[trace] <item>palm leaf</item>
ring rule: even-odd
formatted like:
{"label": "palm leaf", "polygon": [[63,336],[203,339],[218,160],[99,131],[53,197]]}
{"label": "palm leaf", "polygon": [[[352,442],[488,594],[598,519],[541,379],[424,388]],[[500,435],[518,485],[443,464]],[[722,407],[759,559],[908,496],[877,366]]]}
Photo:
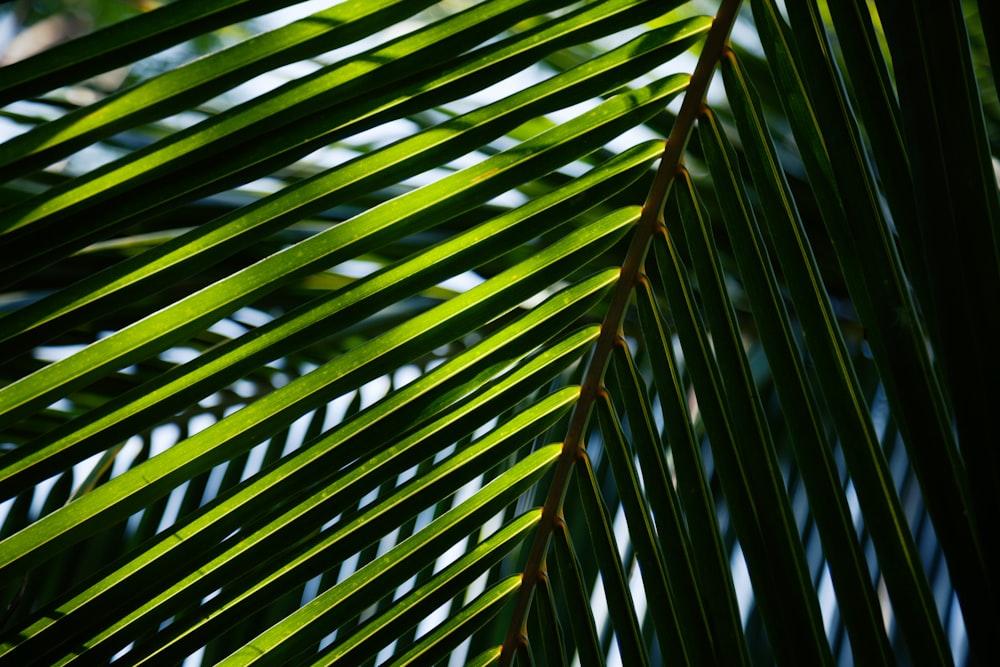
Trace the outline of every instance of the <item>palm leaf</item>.
{"label": "palm leaf", "polygon": [[[990,298],[1000,293],[995,82],[981,73],[1000,47],[972,7],[944,1],[928,12],[903,2],[789,3],[591,1],[262,3],[178,0],[0,69],[5,139],[0,146],[2,281],[0,429],[2,664],[439,664],[895,664],[973,664],[991,655],[997,555],[986,530],[997,511],[1000,467],[988,437],[998,369],[987,343],[1000,331]],[[195,43],[232,24],[250,35],[194,60],[172,64],[170,46]],[[123,67],[134,72],[120,90],[104,94],[84,80]]]}

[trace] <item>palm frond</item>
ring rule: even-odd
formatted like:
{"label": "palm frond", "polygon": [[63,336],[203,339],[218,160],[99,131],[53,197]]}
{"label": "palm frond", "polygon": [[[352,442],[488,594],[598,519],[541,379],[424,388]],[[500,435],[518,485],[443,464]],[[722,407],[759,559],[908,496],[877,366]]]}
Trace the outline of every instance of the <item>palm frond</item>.
{"label": "palm frond", "polygon": [[[770,664],[982,664],[992,652],[998,558],[987,528],[999,509],[1000,464],[988,437],[1000,370],[988,343],[999,333],[1000,251],[995,81],[982,73],[1000,46],[972,3],[822,2],[601,0],[258,2],[177,0],[0,69],[0,249],[0,492],[0,594],[4,609],[0,664]],[[170,54],[235,24],[250,36],[183,63]],[[108,94],[84,80],[124,67],[128,84]]]}

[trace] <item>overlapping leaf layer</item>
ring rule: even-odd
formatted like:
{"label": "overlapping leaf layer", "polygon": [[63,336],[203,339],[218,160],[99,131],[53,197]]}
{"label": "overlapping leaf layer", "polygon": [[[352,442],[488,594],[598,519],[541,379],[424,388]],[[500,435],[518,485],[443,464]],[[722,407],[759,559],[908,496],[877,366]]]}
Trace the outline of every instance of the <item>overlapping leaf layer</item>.
{"label": "overlapping leaf layer", "polygon": [[[0,69],[0,208],[0,446],[0,578],[4,603],[0,664],[543,664],[962,664],[988,660],[997,622],[996,549],[988,528],[1000,513],[1000,456],[991,444],[1000,365],[989,344],[1000,334],[1000,203],[994,167],[1000,117],[988,64],[1000,45],[972,3],[827,2],[596,0],[346,0],[337,4],[178,0]],[[229,45],[187,58],[208,34]],[[107,72],[129,72],[114,90],[100,88]]]}

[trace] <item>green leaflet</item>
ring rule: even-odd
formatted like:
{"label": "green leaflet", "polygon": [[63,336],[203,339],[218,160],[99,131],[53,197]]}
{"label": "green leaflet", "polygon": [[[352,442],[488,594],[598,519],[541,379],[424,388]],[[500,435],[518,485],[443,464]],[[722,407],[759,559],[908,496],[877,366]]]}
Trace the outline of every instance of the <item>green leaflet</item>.
{"label": "green leaflet", "polygon": [[[647,599],[657,600],[665,611],[657,615],[657,630],[661,643],[661,650],[668,659],[688,663],[695,657],[694,649],[688,643],[695,638],[681,634],[679,606],[673,591],[669,588],[662,550],[653,527],[653,520],[643,498],[643,491],[640,487],[637,472],[632,463],[633,453],[627,448],[621,428],[607,394],[603,394],[598,400],[596,408],[604,449],[611,464],[617,486],[629,525],[629,533],[642,574]],[[700,637],[701,641],[706,642],[708,637]]]}
{"label": "green leaflet", "polygon": [[[616,24],[635,13],[621,0],[608,17],[593,10],[574,13],[546,29],[489,45],[442,73],[433,69],[427,45],[451,56],[446,37],[471,23],[478,32],[514,19],[497,3],[485,3],[496,17],[476,8],[400,44],[412,63],[409,67],[394,64],[393,75],[372,68],[394,52],[361,57],[331,70],[327,76],[293,83],[258,100],[253,100],[74,180],[8,210],[9,243],[16,264],[37,266],[60,245],[39,248],[38,240],[68,215],[80,216],[100,206],[102,227],[64,228],[59,243],[76,249],[99,233],[106,234],[149,207],[214,192],[209,183],[240,183],[350,133],[404,115],[415,103],[452,98],[488,76],[495,81],[523,66],[548,48],[579,38],[597,23]],[[567,82],[601,74],[606,65],[617,65],[634,76],[681,49],[689,40],[707,27],[704,21],[694,20],[662,29],[617,52],[556,81],[543,82],[534,93],[515,95],[512,103],[500,103],[457,122],[457,127],[479,132],[531,117],[512,112],[546,103],[544,97]],[[275,211],[299,210],[299,216],[324,209],[339,192],[329,190],[344,187],[343,176],[335,169],[288,191]],[[389,165],[400,161],[409,168],[435,166],[439,161],[422,162],[412,155],[413,141],[400,152],[390,153]],[[335,104],[357,97],[364,111],[351,104],[334,108],[328,113],[315,113],[314,95]],[[591,96],[595,91],[576,85],[555,99],[564,104]],[[416,144],[441,143],[455,132],[421,134]],[[428,79],[408,82],[402,90],[389,84],[395,77],[411,78],[415,67]],[[594,79],[612,88],[629,79],[619,74],[609,79],[606,74]],[[310,116],[297,118],[295,108],[309,109]],[[478,145],[471,139],[462,150],[463,154]],[[248,171],[257,163],[264,172]],[[361,173],[373,171],[369,163]],[[16,280],[12,264],[8,273]],[[505,116],[494,118],[501,109]]]}
{"label": "green leaflet", "polygon": [[277,349],[287,350],[328,334],[329,323],[335,318],[339,327],[345,327],[380,309],[393,300],[496,256],[508,248],[528,240],[550,227],[566,223],[571,215],[599,202],[605,187],[616,188],[623,179],[617,176],[621,169],[630,169],[626,178],[636,178],[659,150],[657,145],[647,144],[635,148],[549,195],[540,198],[353,285],[256,329],[253,333],[207,351],[198,358],[143,385],[41,439],[28,443],[12,453],[0,475],[0,497],[28,481],[38,481],[70,461],[77,462],[102,447],[105,442],[154,424],[195,397],[199,398],[240,377],[243,370],[278,356]]}
{"label": "green leaflet", "polygon": [[[87,635],[75,636],[90,625],[140,604],[140,609],[98,636],[99,641],[112,644],[112,653],[138,631],[149,612],[168,602],[167,611],[188,598],[199,599],[220,582],[238,575],[248,567],[232,555],[218,559],[214,569],[201,565],[201,576],[173,587],[173,594],[149,601],[150,587],[170,578],[177,562],[204,563],[220,538],[274,513],[281,500],[296,500],[294,512],[288,512],[269,533],[258,531],[261,538],[234,546],[231,554],[249,556],[251,563],[315,529],[332,506],[341,510],[387,476],[396,475],[426,456],[427,447],[439,448],[486,419],[499,402],[509,405],[581,353],[581,348],[594,340],[594,330],[584,330],[551,347],[511,373],[486,386],[491,390],[460,402],[453,402],[482,387],[484,372],[442,397],[436,385],[469,375],[461,370],[499,356],[505,366],[514,356],[509,349],[518,339],[517,329],[528,326],[537,335],[542,318],[557,319],[568,315],[567,308],[545,303],[529,317],[403,389],[398,394],[350,420],[243,487],[194,518],[171,529],[178,539],[164,539],[133,558],[129,565],[98,582],[72,600],[44,613],[18,643],[4,647],[12,660],[19,655],[38,655],[72,641],[83,641]],[[302,492],[337,476],[337,495],[327,490],[317,495]],[[427,425],[404,438],[393,424],[409,420]],[[369,457],[362,466],[357,464],[357,456]],[[602,283],[589,280],[591,291]],[[151,581],[154,572],[160,581]],[[98,642],[90,641],[92,651]]]}
{"label": "green leaflet", "polygon": [[[271,599],[292,581],[308,579],[330,563],[345,559],[354,551],[385,534],[403,517],[414,515],[440,495],[450,495],[525,440],[526,434],[519,432],[521,423],[503,427],[483,438],[481,442],[454,455],[435,467],[432,473],[406,484],[342,526],[338,525],[309,542],[293,557],[278,561],[276,570],[254,576],[246,587],[231,599],[221,599],[196,623],[175,633],[168,633],[165,639],[137,658],[140,664],[156,664],[181,658],[211,637]],[[512,501],[540,476],[558,454],[559,446],[552,446],[528,457],[489,484],[479,493],[397,547],[399,552],[410,554],[406,559],[387,553],[370,566],[389,581],[375,583],[391,590],[413,575],[431,559]],[[283,626],[278,626],[256,646],[252,641],[234,661],[245,660],[288,634],[291,627],[302,631],[306,642],[317,641],[330,632],[322,624],[323,618],[338,611],[337,596],[324,596],[311,606],[304,607]],[[364,582],[369,573],[363,571],[341,583],[345,595]],[[568,395],[548,402],[566,408]],[[522,413],[521,422],[529,421],[533,415]],[[541,413],[552,406],[543,404],[535,411]]]}
{"label": "green leaflet", "polygon": [[[520,584],[520,575],[510,577],[481,595],[473,602],[429,635],[418,645],[390,663],[394,667],[403,667],[409,665],[422,665],[441,658],[462,641],[478,627],[486,623],[493,616],[500,612],[502,605],[517,591]],[[486,665],[499,658],[499,650],[495,655],[487,656],[481,661],[475,661],[471,664]]]}
{"label": "green leaflet", "polygon": [[[309,644],[310,638],[319,639],[330,631],[328,621],[334,621],[337,610],[358,595],[366,596],[373,585],[387,586],[381,594],[387,593],[426,563],[426,558],[436,556],[437,544],[451,544],[458,535],[481,523],[513,499],[544,471],[543,465],[552,463],[559,450],[556,444],[531,456],[486,486],[481,491],[410,538],[346,579],[252,642],[228,659],[235,665],[259,653],[269,661],[286,659],[296,654],[295,647],[283,645],[288,640]],[[453,572],[473,562],[474,550],[465,562],[456,563]],[[342,610],[341,614],[354,614],[355,607]],[[403,569],[405,574],[393,575],[392,569]],[[489,552],[484,548],[479,548],[483,558]],[[389,582],[379,583],[381,578],[389,578]],[[316,624],[313,630],[302,631]]]}
{"label": "green leaflet", "polygon": [[685,521],[693,552],[698,554],[696,569],[697,582],[701,595],[699,602],[705,607],[716,653],[721,662],[731,664],[749,664],[749,657],[733,587],[727,554],[720,535],[718,520],[699,445],[693,432],[685,387],[682,383],[672,347],[672,340],[667,336],[665,326],[649,282],[645,278],[637,286],[636,298],[643,345],[650,358],[654,382],[659,398],[669,451],[676,471],[677,495],[683,506]]}
{"label": "green leaflet", "polygon": [[359,252],[430,224],[446,193],[455,201],[462,195],[477,198],[505,191],[514,182],[553,168],[552,159],[564,160],[569,149],[587,153],[608,136],[632,125],[638,119],[655,112],[664,101],[681,89],[687,77],[675,76],[640,90],[624,93],[609,100],[592,113],[555,128],[519,146],[454,175],[386,203],[262,261],[96,343],[72,357],[53,364],[0,390],[0,403],[5,407],[0,423],[8,422],[75,386],[79,386],[102,371],[121,366],[179,340],[253,298],[277,288],[286,281],[350,257]]}
{"label": "green leaflet", "polygon": [[[839,435],[850,473],[858,481],[857,492],[866,521],[872,528],[872,538],[881,563],[894,563],[884,568],[890,596],[901,596],[902,623],[912,628],[914,643],[933,641],[941,631],[932,614],[928,615],[926,582],[891,477],[845,344],[823,284],[816,261],[806,241],[806,235],[769,137],[761,121],[761,115],[745,77],[734,60],[723,63],[722,72],[730,95],[741,102],[736,119],[749,160],[754,166],[754,183],[761,202],[762,218],[769,230],[788,285],[817,372],[822,379],[819,388],[833,417],[833,427]],[[921,609],[925,612],[908,618],[909,610]],[[924,649],[928,655],[939,651],[929,646]]]}
{"label": "green leaflet", "polygon": [[[671,27],[656,34],[660,39],[644,38],[576,69],[507,98],[376,151],[286,189],[264,201],[220,217],[131,260],[126,261],[16,313],[10,327],[2,336],[18,335],[28,344],[37,344],[39,330],[56,332],[96,308],[115,308],[150,289],[162,289],[173,277],[208,267],[291,221],[336,203],[414,175],[438,162],[459,156],[485,139],[493,139],[536,114],[593,94],[583,83],[613,86],[646,64],[649,58],[681,44],[704,24],[691,21],[678,28]],[[483,69],[532,54],[538,40],[526,35],[510,47],[480,58],[460,71],[464,80]],[[568,31],[547,30],[560,39]],[[16,346],[2,348],[12,355],[21,348]],[[174,186],[169,182],[161,183],[160,193]],[[356,122],[355,112],[344,115]],[[331,124],[330,118],[324,117],[324,128]],[[460,213],[456,205],[450,215]],[[207,174],[199,173],[202,182]]]}
{"label": "green leaflet", "polygon": [[[401,20],[431,4],[431,0],[353,0],[331,8],[174,69],[20,135],[5,144],[0,156],[0,179],[58,160],[74,150],[122,129],[193,106],[261,73],[291,62],[312,56],[362,38]],[[75,42],[71,53],[44,53],[45,60],[57,58],[56,63],[76,62],[79,69],[92,57],[106,62],[115,56],[112,46],[93,38]],[[47,64],[36,59],[15,67],[39,84],[48,79],[38,76]],[[247,8],[236,5],[223,15],[209,16],[215,20],[232,20],[235,8],[247,13]],[[270,1],[250,10],[262,14],[277,5],[293,3]],[[141,40],[144,26],[129,25],[129,32],[118,31]],[[176,17],[163,17],[160,22],[167,27],[175,22]],[[153,13],[131,23],[149,23],[149,17],[160,18]],[[8,93],[13,100],[25,92],[15,89]],[[167,9],[165,13],[178,15],[177,7]],[[120,64],[128,64],[129,60],[123,58]]]}
{"label": "green leaflet", "polygon": [[[624,210],[607,217],[602,225],[590,225],[566,237],[545,252],[434,309],[333,361],[196,435],[147,463],[144,468],[112,481],[5,542],[0,572],[17,562],[19,568],[29,567],[28,554],[37,559],[41,549],[50,552],[61,544],[66,545],[75,535],[86,535],[111,516],[125,517],[145,502],[165,493],[195,470],[205,470],[258,440],[272,425],[291,422],[304,404],[316,405],[334,396],[337,388],[356,381],[358,376],[376,377],[394,365],[387,357],[406,358],[414,347],[430,349],[450,340],[455,327],[473,321],[488,322],[523,301],[523,289],[534,281],[533,293],[549,283],[547,273],[560,270],[560,264],[579,262],[574,251],[597,253],[618,236],[637,218],[637,210]],[[117,502],[108,503],[106,498],[118,498]]]}
{"label": "green leaflet", "polygon": [[293,4],[296,0],[208,0],[197,3],[172,3],[129,19],[122,23],[53,47],[22,61],[6,65],[4,69],[4,79],[0,87],[0,105],[37,94],[132,62],[166,47],[215,28],[285,6]]}
{"label": "green leaflet", "polygon": [[399,633],[399,629],[416,624],[439,606],[448,602],[507,551],[519,545],[537,525],[541,513],[537,510],[523,515],[481,543],[453,564],[434,576],[430,582],[408,594],[402,599],[393,603],[388,611],[362,626],[359,631],[346,640],[337,643],[316,661],[314,665],[332,665],[342,661],[358,661],[372,655],[378,646],[387,644]]}
{"label": "green leaflet", "polygon": [[589,600],[573,545],[564,521],[560,520],[554,530],[552,560],[548,565],[553,572],[559,590],[563,592],[569,617],[568,628],[573,640],[572,645],[579,654],[582,665],[604,665],[604,660],[592,614],[588,612]]}
{"label": "green leaflet", "polygon": [[584,455],[577,459],[575,480],[580,502],[577,506],[582,513],[579,519],[570,514],[570,520],[582,520],[586,527],[590,543],[599,564],[612,621],[618,636],[618,646],[625,662],[632,665],[649,665],[649,659],[641,633],[626,575],[621,564],[608,510],[603,501],[589,459]]}
{"label": "green leaflet", "polygon": [[709,166],[716,178],[716,190],[732,242],[748,301],[756,323],[786,420],[793,451],[806,486],[813,515],[819,527],[824,544],[829,550],[829,565],[839,598],[847,607],[842,613],[852,638],[853,655],[863,662],[874,664],[891,664],[889,644],[882,621],[876,594],[870,583],[871,576],[859,543],[834,459],[829,451],[815,396],[809,388],[789,317],[782,301],[760,230],[735,166],[735,153],[710,112],[702,115],[702,143]]}

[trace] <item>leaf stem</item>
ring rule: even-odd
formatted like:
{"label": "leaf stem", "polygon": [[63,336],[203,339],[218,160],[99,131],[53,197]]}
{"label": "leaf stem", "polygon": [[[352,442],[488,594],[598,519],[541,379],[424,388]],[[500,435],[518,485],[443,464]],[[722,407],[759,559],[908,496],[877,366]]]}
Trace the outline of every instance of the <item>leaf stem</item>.
{"label": "leaf stem", "polygon": [[741,0],[722,0],[685,93],[622,266],[619,280],[616,285],[581,386],[581,394],[574,408],[536,534],[522,574],[522,580],[501,652],[500,664],[505,667],[511,664],[519,646],[526,642],[526,620],[536,586],[545,569],[545,559],[554,529],[560,516],[574,464],[584,452],[584,437],[594,403],[602,389],[604,376],[611,353],[621,339],[621,326],[634,288],[642,274],[644,260],[654,234],[664,229],[663,208],[696,120],[703,106],[706,92],[728,42],[728,38],[737,15]]}

